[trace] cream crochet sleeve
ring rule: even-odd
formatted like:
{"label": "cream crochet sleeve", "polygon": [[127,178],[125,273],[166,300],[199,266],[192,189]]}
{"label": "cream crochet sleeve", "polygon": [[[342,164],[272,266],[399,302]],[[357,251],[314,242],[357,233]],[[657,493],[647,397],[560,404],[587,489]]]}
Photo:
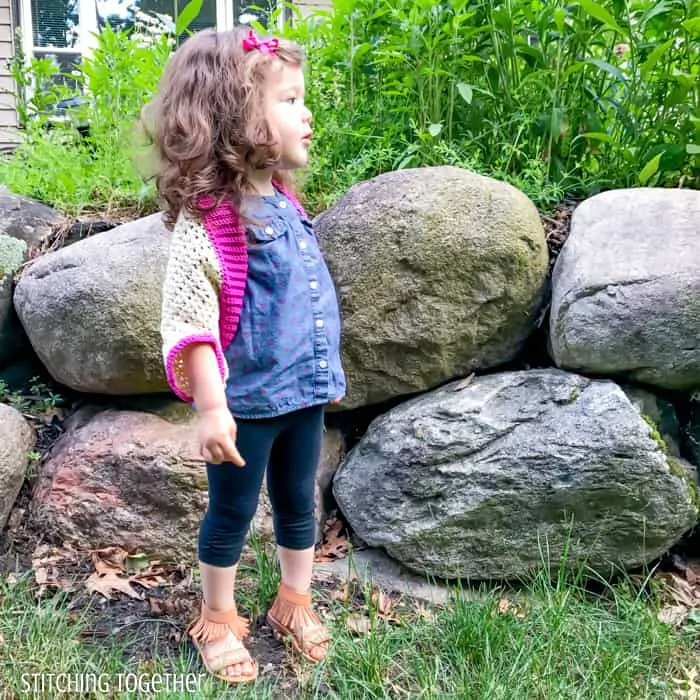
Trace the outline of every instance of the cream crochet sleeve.
{"label": "cream crochet sleeve", "polygon": [[185,374],[182,360],[183,350],[192,343],[209,343],[215,352],[223,382],[227,377],[227,368],[221,346],[219,327],[219,295],[222,277],[218,258],[203,225],[182,212],[176,221],[171,238],[170,249],[163,289],[161,323],[162,350],[168,383],[176,395],[184,401],[192,402],[193,398],[188,379]]}

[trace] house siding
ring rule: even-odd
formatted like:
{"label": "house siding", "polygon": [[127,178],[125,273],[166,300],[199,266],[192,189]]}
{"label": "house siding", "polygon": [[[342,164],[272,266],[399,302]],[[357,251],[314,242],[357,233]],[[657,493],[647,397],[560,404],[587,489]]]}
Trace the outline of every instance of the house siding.
{"label": "house siding", "polygon": [[13,57],[14,49],[14,35],[12,9],[12,0],[0,0],[0,146],[12,143],[16,141],[18,121],[14,95],[13,94],[15,87],[9,71],[7,63]]}

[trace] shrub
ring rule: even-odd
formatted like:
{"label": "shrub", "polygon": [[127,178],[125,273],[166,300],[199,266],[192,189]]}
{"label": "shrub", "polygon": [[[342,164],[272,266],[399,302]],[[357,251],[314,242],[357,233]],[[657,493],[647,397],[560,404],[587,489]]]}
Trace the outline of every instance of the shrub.
{"label": "shrub", "polygon": [[700,186],[700,111],[700,5],[694,0],[629,2],[581,0],[573,4],[559,0],[516,3],[511,0],[453,0],[437,4],[430,0],[333,0],[333,10],[298,22],[287,33],[307,46],[310,65],[310,97],[319,138],[308,183],[311,194],[321,201],[334,199],[353,182],[393,168],[449,163],[462,165],[514,182],[543,205],[556,200],[566,193],[584,195],[606,188],[637,185]]}
{"label": "shrub", "polygon": [[[310,210],[320,210],[337,200],[352,184],[391,169],[442,164],[459,165],[514,183],[545,208],[566,196],[586,196],[607,188],[646,185],[700,187],[700,5],[697,0],[596,0],[515,2],[508,0],[334,0],[332,9],[303,18],[297,9],[294,23],[283,32],[306,47],[309,65],[308,102],[314,113],[316,136],[305,184]],[[71,212],[129,206],[143,210],[154,207],[153,187],[144,185],[133,166],[129,135],[137,115],[155,89],[174,42],[171,29],[155,28],[150,20],[132,33],[105,28],[94,56],[83,61],[73,78],[91,101],[73,115],[90,121],[90,134],[83,139],[71,124],[47,130],[47,106],[66,92],[57,86],[32,101],[23,100],[28,84],[45,83],[53,69],[35,60],[28,75],[15,68],[27,138],[12,158],[0,162],[0,180],[14,191],[32,196]]]}

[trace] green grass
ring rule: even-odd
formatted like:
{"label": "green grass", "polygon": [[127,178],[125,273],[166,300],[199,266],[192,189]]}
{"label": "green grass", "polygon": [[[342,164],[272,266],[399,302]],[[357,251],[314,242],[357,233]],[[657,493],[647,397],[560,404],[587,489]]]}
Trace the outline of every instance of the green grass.
{"label": "green grass", "polygon": [[[382,698],[557,699],[605,700],[621,698],[648,699],[677,697],[675,679],[687,677],[687,671],[698,666],[698,649],[693,647],[693,629],[675,631],[657,620],[655,602],[648,594],[641,595],[628,583],[604,587],[604,594],[595,596],[564,575],[552,583],[540,575],[524,589],[507,595],[518,604],[505,607],[503,590],[482,588],[477,592],[455,590],[447,605],[428,608],[399,601],[388,619],[380,614],[366,587],[366,604],[327,600],[334,641],[327,662],[317,667],[287,664],[285,673],[265,669],[256,685],[233,690],[207,676],[184,644],[180,653],[142,662],[128,656],[126,640],[106,637],[98,645],[78,640],[90,626],[88,615],[69,611],[69,600],[64,594],[36,600],[27,578],[12,584],[0,579],[0,684],[5,698],[24,697],[34,679],[62,673],[84,678],[91,673],[111,684],[112,697],[137,697],[137,693],[117,692],[119,682],[158,678],[153,674],[174,674],[182,685],[189,676],[190,692],[139,693],[139,697],[208,698],[227,696],[241,698]],[[257,614],[269,603],[279,577],[274,557],[259,544],[254,562],[241,569],[240,607],[245,614]],[[370,632],[357,636],[346,623],[350,613],[367,615]]]}

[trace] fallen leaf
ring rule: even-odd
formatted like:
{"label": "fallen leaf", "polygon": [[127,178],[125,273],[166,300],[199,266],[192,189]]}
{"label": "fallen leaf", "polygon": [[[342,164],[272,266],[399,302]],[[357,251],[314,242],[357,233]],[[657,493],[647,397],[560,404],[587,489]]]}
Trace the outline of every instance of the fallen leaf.
{"label": "fallen leaf", "polygon": [[135,599],[143,599],[142,595],[137,592],[131,585],[131,579],[120,577],[114,573],[102,575],[95,572],[86,580],[85,585],[88,591],[98,593],[108,599],[111,599],[113,591],[119,591]]}
{"label": "fallen leaf", "polygon": [[78,553],[69,545],[65,543],[61,548],[45,545],[39,545],[34,551],[32,555],[32,569],[43,568],[47,568],[51,564],[56,564],[62,562],[74,562]]}
{"label": "fallen leaf", "polygon": [[97,574],[106,575],[125,572],[125,563],[128,553],[120,547],[109,547],[98,550],[91,551],[91,555]]}
{"label": "fallen leaf", "polygon": [[514,615],[517,619],[525,619],[525,615],[519,607],[506,598],[502,598],[499,602],[496,609],[497,613],[502,614],[510,614]]}
{"label": "fallen leaf", "polygon": [[686,619],[689,612],[688,608],[682,605],[677,605],[675,606],[666,606],[660,610],[657,616],[660,622],[677,628],[681,626]]}
{"label": "fallen leaf", "polygon": [[428,606],[420,602],[415,605],[417,615],[419,619],[431,622],[435,620],[435,613]]}
{"label": "fallen leaf", "polygon": [[689,607],[695,607],[700,605],[700,592],[696,591],[690,583],[676,574],[672,573],[665,573],[660,575],[661,580],[662,580],[667,591],[675,603]]}
{"label": "fallen leaf", "polygon": [[137,583],[145,588],[150,588],[148,589],[156,588],[166,581],[161,580],[157,577],[146,577],[136,575],[129,577],[129,580],[134,583]]}
{"label": "fallen leaf", "polygon": [[371,601],[376,605],[379,616],[388,616],[393,608],[393,600],[380,589],[376,588],[371,595]]}
{"label": "fallen leaf", "polygon": [[175,612],[175,607],[172,600],[150,597],[148,599],[151,613],[158,615],[173,615]]}
{"label": "fallen leaf", "polygon": [[315,562],[331,562],[345,557],[349,549],[349,544],[346,538],[340,535],[343,526],[341,521],[336,518],[327,521],[322,544],[315,557]]}
{"label": "fallen leaf", "polygon": [[359,614],[351,614],[347,619],[346,623],[350,631],[361,636],[369,633],[370,629],[370,622],[368,618]]}
{"label": "fallen leaf", "polygon": [[60,423],[65,419],[66,411],[64,408],[58,407],[51,407],[39,415],[38,418],[46,425],[51,425],[56,418]]}
{"label": "fallen leaf", "polygon": [[680,687],[674,690],[677,696],[689,700],[700,700],[700,684],[698,684],[698,668],[693,668],[689,669],[683,668],[684,673],[686,674],[686,678],[671,678],[672,682]]}
{"label": "fallen leaf", "polygon": [[337,518],[330,518],[326,521],[323,534],[324,538],[330,538],[337,537],[342,529],[342,525],[341,521]]}
{"label": "fallen leaf", "polygon": [[35,579],[36,583],[40,585],[44,585],[48,580],[48,573],[46,568],[42,567],[34,568]]}
{"label": "fallen leaf", "polygon": [[685,573],[686,578],[691,585],[696,586],[700,585],[700,563],[696,562],[688,564]]}
{"label": "fallen leaf", "polygon": [[147,588],[153,588],[166,585],[169,583],[167,579],[162,576],[155,574],[136,574],[131,577],[133,581],[138,583]]}
{"label": "fallen leaf", "polygon": [[348,583],[349,582],[345,581],[342,587],[337,589],[332,590],[330,596],[332,600],[341,600],[347,603],[349,596],[349,588]]}

